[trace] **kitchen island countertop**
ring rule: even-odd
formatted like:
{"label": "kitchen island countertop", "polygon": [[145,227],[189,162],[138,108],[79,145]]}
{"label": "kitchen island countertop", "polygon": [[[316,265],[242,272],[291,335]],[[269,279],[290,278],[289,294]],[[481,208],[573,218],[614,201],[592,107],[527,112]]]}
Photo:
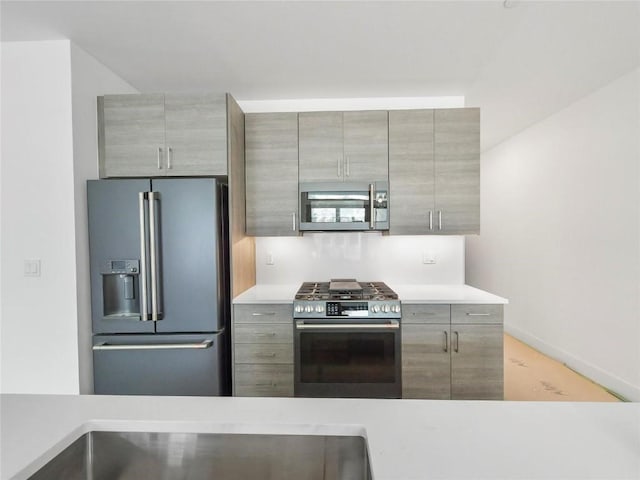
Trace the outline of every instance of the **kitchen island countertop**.
{"label": "kitchen island countertop", "polygon": [[73,440],[89,430],[186,432],[191,431],[261,433],[352,433],[364,429],[368,441],[374,480],[469,479],[640,479],[640,403],[509,402],[279,398],[106,396],[40,395],[4,395],[0,396],[1,419],[1,479],[25,479]]}
{"label": "kitchen island countertop", "polygon": [[[488,292],[463,284],[443,284],[439,285],[427,284],[399,284],[389,283],[388,285],[397,293],[401,302],[408,303],[460,304],[507,304],[508,300]],[[257,284],[234,298],[233,303],[238,304],[245,304],[292,303],[300,284],[279,285],[275,284]]]}

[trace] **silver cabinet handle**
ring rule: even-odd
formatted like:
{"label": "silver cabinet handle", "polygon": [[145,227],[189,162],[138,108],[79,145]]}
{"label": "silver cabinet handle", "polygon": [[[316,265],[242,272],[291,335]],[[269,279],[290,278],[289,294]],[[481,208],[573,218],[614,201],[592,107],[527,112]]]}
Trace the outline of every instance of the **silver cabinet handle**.
{"label": "silver cabinet handle", "polygon": [[151,320],[154,321],[160,320],[158,298],[158,263],[156,245],[157,245],[156,218],[155,203],[156,199],[159,199],[159,194],[156,192],[148,192],[149,204],[149,234],[150,256],[150,269],[151,291]]}
{"label": "silver cabinet handle", "polygon": [[444,352],[448,352],[448,332],[446,331],[444,331]]}
{"label": "silver cabinet handle", "polygon": [[348,177],[350,176],[350,157],[346,156],[348,157],[345,157],[345,176]]}
{"label": "silver cabinet handle", "polygon": [[268,382],[270,383],[254,383],[253,385],[257,387],[275,387],[278,385],[272,382]]}
{"label": "silver cabinet handle", "polygon": [[428,213],[429,225],[429,230],[433,230],[433,213],[430,209]]}
{"label": "silver cabinet handle", "polygon": [[296,231],[296,213],[294,212],[292,212],[292,230],[295,231]]}
{"label": "silver cabinet handle", "polygon": [[276,353],[256,353],[255,356],[259,358],[274,358],[276,355]]}
{"label": "silver cabinet handle", "polygon": [[254,312],[253,311],[252,316],[273,316],[277,313],[273,312]]}
{"label": "silver cabinet handle", "polygon": [[147,273],[147,253],[146,232],[145,209],[145,201],[147,198],[148,192],[139,192],[139,218],[140,240],[140,254],[141,258],[140,271],[140,294],[141,320],[146,322],[149,318],[148,314]]}
{"label": "silver cabinet handle", "polygon": [[442,211],[439,210],[438,213],[438,229],[441,230],[442,230]]}
{"label": "silver cabinet handle", "polygon": [[468,316],[490,316],[490,313],[471,313],[469,312],[465,314]]}
{"label": "silver cabinet handle", "polygon": [[454,331],[455,339],[455,345],[454,350],[457,354],[459,351],[459,333],[456,331]]}
{"label": "silver cabinet handle", "polygon": [[369,184],[369,199],[370,203],[369,205],[370,213],[369,211],[370,217],[370,223],[369,227],[372,231],[375,227],[375,210],[374,206],[375,196],[375,184],[371,183],[373,184]]}
{"label": "silver cabinet handle", "polygon": [[343,159],[339,158],[337,160],[337,177],[341,177],[343,175],[342,168],[342,160]]}
{"label": "silver cabinet handle", "polygon": [[296,329],[315,329],[319,330],[334,329],[380,329],[384,330],[393,329],[399,329],[401,324],[396,320],[390,320],[384,323],[369,324],[363,323],[350,324],[340,323],[310,323],[300,320],[295,323]]}
{"label": "silver cabinet handle", "polygon": [[162,169],[162,147],[158,147],[157,152],[157,167],[158,169]]}
{"label": "silver cabinet handle", "polygon": [[255,336],[260,338],[269,337],[275,337],[275,332],[270,332],[268,333],[256,333]]}
{"label": "silver cabinet handle", "polygon": [[172,169],[172,149],[173,148],[169,147],[167,149],[167,167],[168,169]]}
{"label": "silver cabinet handle", "polygon": [[178,343],[156,344],[120,344],[100,343],[93,346],[93,350],[156,350],[179,349],[205,349],[210,348],[213,344],[213,340],[205,340],[199,343]]}

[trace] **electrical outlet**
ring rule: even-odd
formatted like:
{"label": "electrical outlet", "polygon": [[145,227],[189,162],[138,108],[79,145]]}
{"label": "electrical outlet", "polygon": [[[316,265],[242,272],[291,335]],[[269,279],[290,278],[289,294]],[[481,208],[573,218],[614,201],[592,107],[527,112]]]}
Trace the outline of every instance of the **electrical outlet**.
{"label": "electrical outlet", "polygon": [[24,260],[24,277],[39,277],[41,270],[41,260],[37,259],[32,259],[28,260]]}
{"label": "electrical outlet", "polygon": [[274,258],[273,253],[269,252],[266,257],[266,264],[269,265],[274,265]]}
{"label": "electrical outlet", "polygon": [[436,262],[435,255],[431,252],[424,252],[422,262],[423,260],[423,264],[435,264]]}

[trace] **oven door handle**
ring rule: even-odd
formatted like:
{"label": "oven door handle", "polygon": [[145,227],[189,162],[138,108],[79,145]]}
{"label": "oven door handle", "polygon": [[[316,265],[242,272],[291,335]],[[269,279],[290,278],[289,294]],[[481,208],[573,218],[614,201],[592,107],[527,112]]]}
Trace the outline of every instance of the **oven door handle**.
{"label": "oven door handle", "polygon": [[399,329],[401,324],[396,320],[389,320],[384,323],[369,324],[365,323],[308,323],[302,320],[297,320],[295,323],[295,327],[300,330],[305,329],[321,330],[332,329],[374,329],[378,330]]}

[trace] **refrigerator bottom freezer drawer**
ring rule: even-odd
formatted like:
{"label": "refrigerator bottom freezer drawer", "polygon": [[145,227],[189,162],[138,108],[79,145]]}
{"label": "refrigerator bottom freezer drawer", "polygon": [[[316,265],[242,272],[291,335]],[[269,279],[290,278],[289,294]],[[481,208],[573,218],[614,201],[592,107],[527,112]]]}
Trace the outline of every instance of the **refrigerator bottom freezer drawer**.
{"label": "refrigerator bottom freezer drawer", "polygon": [[166,395],[211,396],[228,395],[227,383],[229,366],[226,360],[224,338],[222,333],[195,335],[101,335],[93,337],[94,388],[95,394],[124,395]]}

